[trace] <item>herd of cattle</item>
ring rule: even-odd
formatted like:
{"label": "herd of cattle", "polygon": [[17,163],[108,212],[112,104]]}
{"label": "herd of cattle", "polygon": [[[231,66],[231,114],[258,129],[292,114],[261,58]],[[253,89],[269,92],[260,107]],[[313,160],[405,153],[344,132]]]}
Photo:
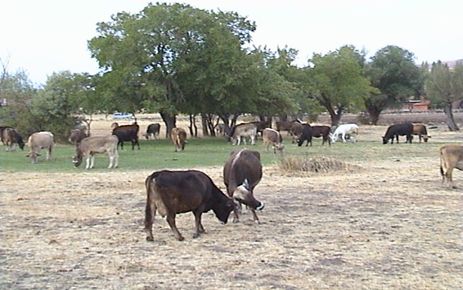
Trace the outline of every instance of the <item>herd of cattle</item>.
{"label": "herd of cattle", "polygon": [[[179,171],[164,170],[155,172],[146,178],[145,183],[147,194],[145,214],[145,229],[147,233],[147,240],[153,241],[152,226],[156,212],[165,217],[175,236],[179,241],[184,239],[176,227],[175,218],[177,213],[193,212],[195,219],[195,238],[205,231],[201,221],[202,213],[212,210],[221,222],[226,223],[231,212],[235,212],[233,221],[238,222],[241,204],[246,205],[251,211],[255,222],[260,223],[255,211],[264,209],[264,204],[254,197],[253,190],[262,178],[262,166],[259,152],[253,150],[241,149],[232,152],[223,169],[224,184],[227,190],[227,196],[217,187],[209,176],[197,170]],[[276,122],[276,129],[269,128],[266,123],[258,122],[241,123],[233,127],[229,132],[219,131],[234,145],[246,144],[248,139],[253,146],[260,136],[267,151],[272,145],[274,153],[282,153],[284,149],[281,131],[287,131],[292,138],[292,142],[300,146],[305,142],[312,147],[312,138],[322,138],[322,144],[330,145],[338,140],[356,142],[359,128],[356,124],[343,124],[332,130],[330,126],[304,124],[296,120]],[[75,145],[76,154],[73,158],[73,163],[77,167],[86,159],[86,169],[94,168],[94,154],[105,153],[109,156],[109,168],[118,168],[118,147],[122,150],[124,142],[131,142],[133,150],[140,147],[138,139],[140,128],[136,122],[128,125],[111,124],[111,134],[104,136],[89,136],[83,129],[72,129],[68,141]],[[447,182],[451,187],[455,187],[452,178],[453,169],[463,170],[463,145],[444,145],[440,149],[440,170],[443,183]],[[406,136],[406,143],[411,143],[414,135],[419,136],[419,141],[427,142],[430,137],[427,133],[426,125],[421,124],[403,123],[389,126],[382,138],[382,144],[399,142],[399,136]],[[46,149],[46,159],[50,160],[54,144],[53,133],[44,131],[32,133],[29,137],[27,143],[30,151],[27,155],[35,164],[42,149]],[[26,144],[15,128],[0,125],[0,137],[7,151],[14,151],[17,145],[22,150]],[[188,133],[183,129],[174,127],[170,136],[176,151],[184,151]],[[144,135],[146,139],[159,137],[160,124],[151,124]]]}

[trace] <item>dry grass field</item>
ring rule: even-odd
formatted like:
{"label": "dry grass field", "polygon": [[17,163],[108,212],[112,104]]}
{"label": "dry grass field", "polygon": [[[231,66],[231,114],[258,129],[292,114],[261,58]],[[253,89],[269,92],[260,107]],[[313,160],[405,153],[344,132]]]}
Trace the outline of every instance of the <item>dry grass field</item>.
{"label": "dry grass field", "polygon": [[[104,171],[72,173],[20,173],[0,172],[0,288],[5,289],[463,289],[463,172],[455,172],[454,177],[461,189],[449,189],[441,185],[437,149],[444,142],[462,142],[462,133],[451,133],[440,127],[434,132],[430,143],[418,145],[430,148],[425,155],[392,156],[371,160],[367,157],[376,152],[365,152],[366,158],[352,162],[356,170],[304,174],[281,172],[276,164],[264,167],[264,178],[256,188],[255,196],[267,205],[259,214],[261,225],[254,224],[250,213],[245,211],[239,223],[220,224],[212,212],[202,215],[207,234],[193,240],[194,223],[193,214],[177,215],[177,226],[186,239],[182,243],[176,240],[164,219],[157,217],[153,229],[156,241],[147,243],[143,229],[145,197],[144,180],[152,171]],[[365,126],[361,130],[360,141],[378,140],[386,128]],[[197,168],[207,173],[224,190],[220,167]],[[104,130],[110,122],[106,121],[101,125],[95,124],[95,130]],[[400,144],[390,148],[399,151],[407,144]],[[332,147],[356,145],[335,143]]]}

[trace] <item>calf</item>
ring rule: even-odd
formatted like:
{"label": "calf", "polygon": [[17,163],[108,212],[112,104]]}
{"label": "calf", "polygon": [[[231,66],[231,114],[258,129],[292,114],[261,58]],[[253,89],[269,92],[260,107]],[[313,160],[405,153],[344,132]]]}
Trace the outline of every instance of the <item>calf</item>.
{"label": "calf", "polygon": [[16,129],[12,128],[5,128],[2,133],[2,140],[7,147],[6,149],[7,151],[11,151],[16,150],[16,146],[18,146],[22,151],[24,148],[25,144],[21,135],[18,133]]}
{"label": "calf", "polygon": [[156,136],[159,136],[160,132],[160,127],[162,126],[158,123],[151,123],[153,124],[149,124],[146,131],[145,137],[147,140],[151,136],[154,138],[152,139],[156,139]]}
{"label": "calf", "polygon": [[354,143],[358,140],[352,136],[354,135],[358,135],[358,129],[359,129],[358,125],[354,124],[341,124],[343,125],[339,125],[331,135],[331,140],[334,144],[339,138],[340,135],[342,137],[341,138],[344,143],[347,142],[346,137],[347,135],[351,141],[352,139]]}
{"label": "calf", "polygon": [[80,166],[84,157],[86,160],[86,165],[85,169],[89,169],[94,167],[94,155],[98,153],[107,153],[109,158],[109,164],[108,168],[114,168],[118,167],[118,153],[117,149],[118,139],[115,135],[109,135],[107,136],[99,136],[87,137],[82,139],[80,143],[76,144],[76,154],[73,158],[73,162],[76,167]]}
{"label": "calf", "polygon": [[147,194],[147,198],[145,212],[145,229],[148,241],[153,241],[152,225],[155,217],[156,211],[163,217],[165,217],[177,240],[181,241],[185,239],[180,233],[176,226],[175,220],[176,214],[189,212],[193,212],[195,219],[195,232],[192,238],[197,238],[200,234],[206,232],[201,222],[202,213],[212,210],[220,221],[225,224],[231,212],[234,208],[234,204],[232,200],[225,195],[214,183],[210,177],[203,172],[194,170],[182,171],[172,171],[164,170],[155,172],[146,178],[145,183]]}
{"label": "calf", "polygon": [[396,142],[399,143],[399,135],[403,136],[404,134],[406,137],[406,143],[412,143],[412,139],[413,127],[412,123],[404,123],[400,124],[397,124],[389,126],[386,131],[385,136],[382,137],[383,141],[383,144],[387,144],[390,139],[392,145],[394,142],[394,137],[396,138]]}
{"label": "calf", "polygon": [[175,146],[175,152],[178,152],[179,150],[183,151],[185,147],[187,136],[187,134],[185,130],[181,128],[173,128],[171,132],[171,139]]}
{"label": "calf", "polygon": [[117,136],[118,140],[118,148],[120,144],[121,150],[123,150],[123,142],[126,141],[131,141],[133,151],[136,144],[140,150],[139,140],[138,142],[139,125],[136,122],[134,123],[130,125],[119,125],[116,123],[112,123],[112,128],[114,126],[112,133],[112,135],[113,135]]}
{"label": "calf", "polygon": [[257,125],[254,123],[242,123],[233,127],[231,131],[228,136],[233,145],[240,145],[242,137],[243,139],[244,137],[243,141],[246,146],[246,139],[244,138],[249,137],[251,140],[251,145],[255,145],[255,141],[257,136]]}
{"label": "calf", "polygon": [[86,134],[85,130],[81,129],[72,129],[70,133],[70,135],[68,139],[69,142],[75,145],[81,142],[84,138],[88,137],[90,136]]}
{"label": "calf", "polygon": [[282,143],[283,140],[281,134],[277,131],[273,129],[269,128],[265,128],[263,131],[262,135],[263,139],[263,144],[266,145],[266,150],[268,151],[269,150],[269,146],[272,145],[274,152],[275,155],[277,151],[281,153],[283,152],[284,146]]}
{"label": "calf", "polygon": [[312,145],[312,135],[313,137],[312,127],[308,124],[303,124],[302,132],[298,139],[297,138],[297,143],[299,147],[306,141],[306,145],[307,147],[310,142],[311,147]]}
{"label": "calf", "polygon": [[427,139],[432,137],[428,135],[427,132],[426,126],[423,124],[413,124],[413,135],[417,135],[419,136],[419,140],[420,144],[422,139],[423,139],[425,143],[429,140]]}
{"label": "calf", "polygon": [[28,139],[28,145],[30,152],[25,156],[30,157],[32,163],[37,163],[37,157],[40,156],[39,152],[43,149],[47,149],[47,153],[46,160],[50,160],[52,151],[54,144],[54,137],[52,133],[47,131],[43,131],[41,132],[37,132],[32,134]]}
{"label": "calf", "polygon": [[[226,186],[228,195],[240,203],[248,206],[252,212],[254,221],[259,224],[259,220],[255,211],[256,210],[261,210],[265,207],[263,203],[255,199],[253,192],[254,188],[260,181],[262,177],[262,166],[259,152],[245,149],[243,149],[236,152],[232,152],[223,169],[224,183]],[[234,222],[238,222],[239,219],[237,207],[234,211]]]}
{"label": "calf", "polygon": [[463,145],[450,144],[452,145],[445,145],[440,148],[440,171],[442,178],[442,183],[447,182],[452,188],[456,188],[453,182],[452,175],[454,167],[455,169],[463,170]]}

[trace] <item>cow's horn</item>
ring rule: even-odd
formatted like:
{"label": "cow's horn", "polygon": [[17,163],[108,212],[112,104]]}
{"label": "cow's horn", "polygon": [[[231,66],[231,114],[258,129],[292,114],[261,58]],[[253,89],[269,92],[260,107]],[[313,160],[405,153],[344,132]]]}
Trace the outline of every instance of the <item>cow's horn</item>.
{"label": "cow's horn", "polygon": [[249,183],[247,179],[245,179],[243,183],[243,185],[247,190],[251,190],[250,189]]}

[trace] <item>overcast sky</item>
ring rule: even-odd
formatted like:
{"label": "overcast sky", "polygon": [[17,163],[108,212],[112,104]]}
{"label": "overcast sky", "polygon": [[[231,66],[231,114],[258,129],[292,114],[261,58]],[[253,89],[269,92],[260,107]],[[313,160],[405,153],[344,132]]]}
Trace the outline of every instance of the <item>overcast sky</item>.
{"label": "overcast sky", "polygon": [[[176,2],[188,3],[198,8],[228,11],[235,11],[257,23],[257,29],[253,36],[253,44],[264,45],[274,50],[278,47],[289,47],[299,50],[298,65],[304,66],[313,53],[326,53],[346,44],[351,44],[360,49],[365,49],[370,56],[386,45],[396,45],[415,53],[416,62],[463,59],[463,1],[458,0],[274,0],[192,0]],[[97,73],[98,68],[95,60],[91,58],[87,46],[87,41],[96,35],[96,23],[110,20],[110,16],[121,11],[136,13],[143,9],[150,1],[133,0],[0,0],[0,59],[10,72],[23,68],[34,83],[44,83],[47,77],[54,72],[64,71]]]}

